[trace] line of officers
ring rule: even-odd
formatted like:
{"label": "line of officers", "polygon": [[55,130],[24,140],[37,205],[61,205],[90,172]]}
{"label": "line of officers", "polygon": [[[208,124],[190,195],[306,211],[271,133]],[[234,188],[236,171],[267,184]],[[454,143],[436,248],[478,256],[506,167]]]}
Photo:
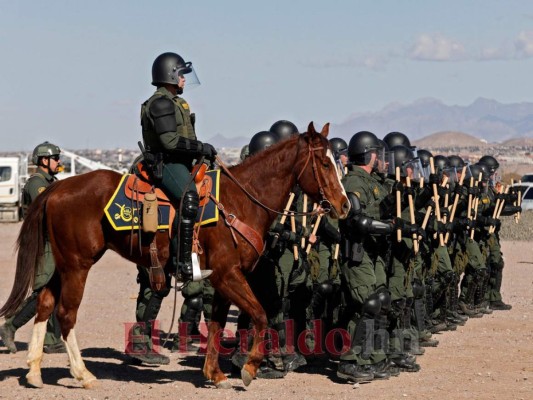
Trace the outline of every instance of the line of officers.
{"label": "line of officers", "polygon": [[[337,375],[342,381],[359,382],[396,377],[401,371],[414,372],[421,370],[415,356],[424,354],[425,347],[438,345],[432,334],[442,331],[454,330],[471,318],[478,318],[495,310],[509,310],[511,306],[503,302],[500,291],[504,264],[499,241],[500,216],[520,214],[519,195],[511,190],[504,192],[498,180],[498,161],[490,155],[482,157],[477,164],[469,164],[457,155],[447,157],[412,147],[407,135],[392,131],[381,140],[368,130],[355,133],[348,143],[337,137],[329,141],[352,208],[347,220],[336,221],[326,217],[291,217],[281,224],[279,217],[272,226],[265,251],[248,280],[268,315],[269,328],[275,332],[276,340],[270,340],[271,350],[257,376],[265,378],[278,378],[308,363],[334,358],[338,360]],[[299,134],[296,126],[288,121],[278,121],[270,130],[257,133],[240,153],[243,160],[293,134]],[[289,208],[293,211],[312,211],[314,206],[296,186],[295,199]],[[240,369],[246,360],[246,353],[238,350],[231,359],[235,368]],[[241,314],[238,320],[238,333],[250,327],[248,317]]]}

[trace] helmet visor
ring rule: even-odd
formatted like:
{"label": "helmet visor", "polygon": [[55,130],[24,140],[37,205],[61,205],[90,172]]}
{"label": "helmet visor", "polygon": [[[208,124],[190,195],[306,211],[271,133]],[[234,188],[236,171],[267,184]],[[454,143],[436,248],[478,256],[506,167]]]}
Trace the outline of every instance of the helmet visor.
{"label": "helmet visor", "polygon": [[185,64],[177,67],[173,72],[173,76],[176,82],[179,82],[179,77],[184,78],[186,83],[186,87],[194,87],[200,85],[200,82],[197,75],[191,62],[186,62]]}
{"label": "helmet visor", "polygon": [[381,174],[386,173],[388,173],[388,160],[385,149],[381,147],[376,150],[376,156],[377,154],[375,165],[374,167],[376,172]]}

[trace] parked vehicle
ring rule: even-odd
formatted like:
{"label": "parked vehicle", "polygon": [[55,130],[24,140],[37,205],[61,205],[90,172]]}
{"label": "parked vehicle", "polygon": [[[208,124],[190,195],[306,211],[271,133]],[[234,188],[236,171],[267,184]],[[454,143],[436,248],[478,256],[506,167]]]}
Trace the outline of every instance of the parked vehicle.
{"label": "parked vehicle", "polygon": [[523,211],[529,210],[533,210],[533,182],[525,182],[523,180],[521,184],[514,184],[513,187],[519,187],[522,197],[522,202],[521,206]]}
{"label": "parked vehicle", "polygon": [[28,157],[22,155],[18,157],[0,157],[0,221],[5,222],[18,222],[22,217],[21,209],[22,205],[22,189],[28,177]]}
{"label": "parked vehicle", "polygon": [[532,173],[528,173],[522,176],[521,181],[523,183],[533,183],[533,171]]}

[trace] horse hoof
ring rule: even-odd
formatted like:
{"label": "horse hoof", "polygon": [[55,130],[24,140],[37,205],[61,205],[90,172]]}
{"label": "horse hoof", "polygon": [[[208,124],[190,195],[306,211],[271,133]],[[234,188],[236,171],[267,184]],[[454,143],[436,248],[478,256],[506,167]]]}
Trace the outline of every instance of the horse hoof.
{"label": "horse hoof", "polygon": [[40,374],[27,374],[26,376],[28,385],[34,388],[42,388],[43,386],[43,382]]}
{"label": "horse hoof", "polygon": [[217,383],[215,383],[216,388],[219,389],[231,389],[232,387],[232,386],[228,379],[221,381]]}
{"label": "horse hoof", "polygon": [[86,389],[93,389],[97,387],[98,383],[97,379],[95,378],[93,379],[89,379],[82,382],[83,387]]}
{"label": "horse hoof", "polygon": [[245,367],[243,367],[241,371],[241,378],[245,386],[249,386],[253,379],[253,376],[247,371]]}

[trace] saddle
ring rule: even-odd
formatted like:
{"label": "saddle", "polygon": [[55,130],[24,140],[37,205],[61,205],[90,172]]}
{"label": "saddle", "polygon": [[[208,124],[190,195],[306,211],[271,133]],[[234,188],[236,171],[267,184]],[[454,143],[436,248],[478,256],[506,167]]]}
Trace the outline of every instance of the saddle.
{"label": "saddle", "polygon": [[[174,209],[168,197],[161,189],[156,187],[154,182],[149,174],[145,163],[139,162],[136,167],[136,173],[129,176],[126,181],[125,192],[126,197],[135,201],[143,202],[146,193],[155,193],[159,203],[163,205],[170,205],[171,208]],[[209,200],[209,193],[211,192],[213,183],[211,177],[206,175],[207,165],[203,164],[194,166],[191,174],[195,174],[195,184],[200,200],[200,206],[204,206]],[[171,214],[174,216],[176,210]]]}

